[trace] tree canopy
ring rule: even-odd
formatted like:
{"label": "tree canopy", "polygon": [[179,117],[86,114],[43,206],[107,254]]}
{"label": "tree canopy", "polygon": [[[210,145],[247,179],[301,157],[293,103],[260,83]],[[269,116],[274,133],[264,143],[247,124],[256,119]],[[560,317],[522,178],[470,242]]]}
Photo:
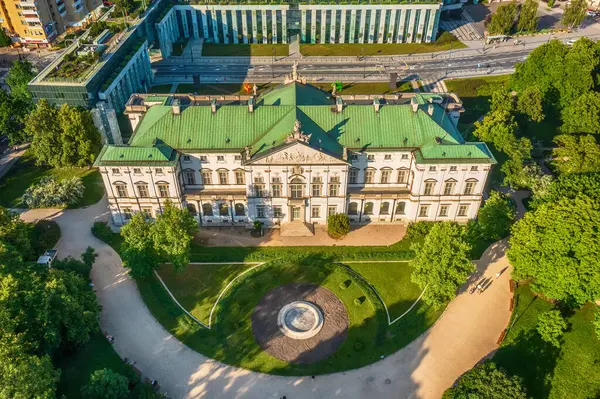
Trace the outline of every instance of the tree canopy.
{"label": "tree canopy", "polygon": [[489,198],[485,201],[484,206],[479,210],[478,219],[479,226],[484,237],[493,240],[498,240],[507,236],[510,232],[510,228],[516,219],[516,208],[512,200],[503,194],[497,191],[491,191]]}
{"label": "tree canopy", "polygon": [[509,34],[515,22],[517,14],[517,5],[516,1],[511,1],[510,3],[504,4],[500,6],[492,16],[490,22],[487,27],[490,34],[493,35],[504,35]]}
{"label": "tree canopy", "polygon": [[90,382],[82,390],[82,397],[85,399],[124,399],[128,397],[129,391],[127,378],[109,369],[101,369],[95,371],[90,378]]}
{"label": "tree canopy", "polygon": [[578,97],[565,108],[561,115],[563,123],[560,130],[564,133],[577,133],[600,134],[600,92],[587,92]]}
{"label": "tree canopy", "polygon": [[154,269],[159,264],[160,258],[155,251],[152,233],[152,223],[146,219],[143,213],[139,212],[134,214],[129,222],[121,228],[121,235],[124,240],[121,250],[124,266],[129,268],[131,276],[136,279],[148,277]]}
{"label": "tree canopy", "polygon": [[411,280],[425,290],[423,300],[434,307],[439,308],[455,297],[458,287],[466,281],[468,276],[475,268],[469,257],[471,247],[464,239],[461,227],[456,224],[447,222],[441,222],[434,225],[422,244],[414,244],[412,248],[416,253],[416,257],[410,262],[414,269],[411,276]]}
{"label": "tree canopy", "polygon": [[585,17],[585,13],[587,8],[587,0],[573,0],[565,6],[562,18],[562,23],[570,29],[577,27],[582,23]]}
{"label": "tree canopy", "polygon": [[527,0],[521,4],[517,25],[517,31],[534,32],[537,30],[538,16],[537,18],[538,0]]}
{"label": "tree canopy", "polygon": [[20,255],[26,257],[31,253],[31,245],[29,237],[29,229],[27,224],[20,219],[19,214],[11,211],[3,207],[0,207],[0,242],[11,245],[16,251]]}
{"label": "tree canopy", "polygon": [[443,395],[442,399],[527,399],[527,395],[525,389],[522,385],[522,381],[516,376],[510,377],[494,363],[489,360],[484,363],[476,366],[461,377],[458,381],[456,385],[448,389]]}
{"label": "tree canopy", "polygon": [[2,27],[0,27],[0,47],[6,47],[11,45],[12,41],[10,37]]}
{"label": "tree canopy", "polygon": [[518,99],[518,106],[517,108],[520,113],[527,115],[530,120],[537,122],[541,122],[545,117],[543,109],[543,98],[542,94],[540,90],[537,86],[529,86],[523,90],[523,92],[519,94]]}
{"label": "tree canopy", "polygon": [[24,123],[27,115],[33,107],[33,103],[31,95],[27,87],[28,83],[35,75],[32,69],[32,65],[27,61],[19,61],[14,62],[7,75],[6,82],[10,88],[10,94],[0,87],[0,131],[7,136],[11,145],[20,144],[29,140],[30,138],[24,130]]}
{"label": "tree canopy", "polygon": [[32,104],[32,97],[27,87],[28,84],[35,76],[31,63],[26,60],[17,60],[12,65],[6,77],[6,82],[9,86],[11,90],[11,95],[16,98],[20,99],[27,103]]}
{"label": "tree canopy", "polygon": [[558,146],[553,151],[553,164],[561,174],[572,173],[579,173],[600,172],[600,146],[594,136],[590,135],[558,135],[554,140]]}

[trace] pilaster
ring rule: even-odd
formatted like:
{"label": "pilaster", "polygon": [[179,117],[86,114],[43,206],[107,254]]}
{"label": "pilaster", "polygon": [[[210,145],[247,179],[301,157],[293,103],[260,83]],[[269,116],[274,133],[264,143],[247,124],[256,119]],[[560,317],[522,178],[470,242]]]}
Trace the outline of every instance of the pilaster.
{"label": "pilaster", "polygon": [[252,9],[251,12],[252,38],[252,42],[256,44],[257,42],[258,44],[257,37],[258,32],[257,25],[257,21],[256,10]]}
{"label": "pilaster", "polygon": [[272,43],[277,43],[278,41],[278,34],[277,29],[278,31],[277,18],[277,9],[272,9],[274,10],[270,10],[271,18],[272,41]]}
{"label": "pilaster", "polygon": [[267,44],[268,40],[268,31],[267,26],[268,28],[267,12],[264,8],[262,11],[261,9],[261,18],[262,24],[261,22],[262,32],[262,42],[263,44]]}
{"label": "pilaster", "polygon": [[366,17],[366,9],[361,9],[357,11],[360,13],[359,38],[358,36],[359,42],[360,44],[364,43],[365,35],[365,27],[366,21],[365,23]]}
{"label": "pilaster", "polygon": [[321,19],[320,42],[323,43],[327,43],[326,32],[327,22],[326,24],[327,19],[326,18],[327,14],[327,10],[323,9],[321,11]]}
{"label": "pilaster", "polygon": [[368,43],[373,43],[375,38],[375,29],[376,13],[377,9],[371,9],[370,19],[369,24]]}
{"label": "pilaster", "polygon": [[311,42],[312,44],[316,43],[316,9],[312,9],[311,12]]}
{"label": "pilaster", "polygon": [[203,37],[204,39],[208,39],[209,37],[208,25],[207,16],[207,11],[208,10],[205,9],[201,10],[201,17],[203,32]]}
{"label": "pilaster", "polygon": [[234,45],[239,43],[238,33],[239,35],[239,30],[237,18],[237,10],[233,9],[231,11],[232,22],[231,33]]}
{"label": "pilaster", "polygon": [[223,37],[223,40],[224,44],[229,44],[230,42],[229,28],[227,20],[227,11],[226,9],[222,9],[221,11],[220,9],[221,21],[221,25]]}
{"label": "pilaster", "polygon": [[350,43],[354,43],[355,41],[355,33],[356,25],[357,11],[354,9],[352,9],[350,15],[351,13],[350,20],[350,29],[348,42]]}
{"label": "pilaster", "polygon": [[243,42],[244,44],[248,44],[248,32],[247,19],[247,15],[248,11],[246,10],[241,10],[242,22],[242,30]]}
{"label": "pilaster", "polygon": [[218,43],[220,42],[218,34],[218,24],[217,11],[213,9],[211,11],[211,15],[213,31],[213,39],[214,43]]}
{"label": "pilaster", "polygon": [[379,43],[383,43],[387,39],[385,38],[386,32],[385,28],[386,26],[386,21],[387,11],[386,9],[382,9],[380,14],[379,27],[378,39],[377,42]]}
{"label": "pilaster", "polygon": [[345,39],[346,19],[346,9],[342,9],[340,15],[340,26],[339,43],[341,44],[345,43]]}
{"label": "pilaster", "polygon": [[192,22],[192,27],[193,31],[194,39],[198,39],[199,37],[199,30],[197,13],[196,9],[192,8],[191,10]]}
{"label": "pilaster", "polygon": [[407,42],[411,43],[415,42],[415,35],[414,28],[416,20],[416,10],[412,9],[414,10],[411,10],[410,20],[408,28],[408,33]]}
{"label": "pilaster", "polygon": [[405,23],[407,14],[407,10],[399,10],[400,15],[399,20],[399,25],[397,37],[396,43],[402,43],[404,39],[404,37]]}
{"label": "pilaster", "polygon": [[285,9],[283,9],[281,10],[282,20],[282,42],[283,44],[287,44],[288,40],[287,31],[287,14]]}
{"label": "pilaster", "polygon": [[389,33],[389,37],[386,38],[388,44],[389,43],[393,43],[395,38],[394,33],[396,18],[397,14],[395,9],[392,9],[390,13],[390,20],[389,29],[386,35],[387,37]]}
{"label": "pilaster", "polygon": [[307,10],[302,9],[304,10],[301,10],[301,43],[306,43],[306,39],[307,21],[307,14],[306,16]]}
{"label": "pilaster", "polygon": [[330,43],[336,43],[336,31],[337,9],[332,9],[331,12],[330,33]]}

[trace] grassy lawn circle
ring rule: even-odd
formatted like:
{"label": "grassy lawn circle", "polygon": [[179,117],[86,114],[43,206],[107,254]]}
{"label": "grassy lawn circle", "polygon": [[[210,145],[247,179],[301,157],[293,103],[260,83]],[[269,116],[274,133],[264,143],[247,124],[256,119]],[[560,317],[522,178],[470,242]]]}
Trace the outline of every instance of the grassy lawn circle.
{"label": "grassy lawn circle", "polygon": [[[309,256],[303,259],[274,261],[252,270],[234,282],[218,304],[213,319],[213,329],[206,330],[193,321],[176,306],[156,279],[137,282],[141,294],[152,313],[163,326],[189,347],[209,357],[224,363],[266,373],[282,375],[301,375],[324,374],[362,367],[396,351],[409,343],[430,327],[442,312],[433,310],[421,303],[405,317],[389,327],[383,306],[371,288],[345,266],[331,263],[327,260]],[[330,290],[343,302],[347,310],[349,319],[348,336],[336,353],[324,360],[308,365],[288,363],[270,356],[259,347],[252,334],[251,315],[261,298],[271,289],[292,282],[301,282],[317,284]]]}

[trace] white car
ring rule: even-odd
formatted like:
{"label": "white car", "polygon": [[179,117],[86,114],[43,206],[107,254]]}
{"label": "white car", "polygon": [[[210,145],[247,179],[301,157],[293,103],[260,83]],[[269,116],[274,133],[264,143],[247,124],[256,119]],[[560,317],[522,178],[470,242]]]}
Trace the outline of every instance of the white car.
{"label": "white car", "polygon": [[577,40],[575,39],[571,39],[569,40],[565,43],[569,46],[573,46]]}
{"label": "white car", "polygon": [[587,10],[586,15],[592,17],[596,17],[597,15],[597,13],[593,11],[588,11]]}
{"label": "white car", "polygon": [[50,267],[52,262],[56,257],[58,252],[57,250],[52,249],[50,250],[46,250],[44,254],[38,258],[37,263],[40,264],[48,265],[48,267]]}

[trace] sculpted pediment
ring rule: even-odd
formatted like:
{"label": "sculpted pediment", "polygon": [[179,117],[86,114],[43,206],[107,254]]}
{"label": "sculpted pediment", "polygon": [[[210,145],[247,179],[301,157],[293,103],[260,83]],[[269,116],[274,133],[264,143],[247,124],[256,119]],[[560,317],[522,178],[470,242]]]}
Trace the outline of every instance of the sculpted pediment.
{"label": "sculpted pediment", "polygon": [[313,165],[318,164],[345,164],[346,162],[340,159],[300,143],[297,143],[272,152],[249,162],[249,163],[256,164],[282,165],[295,164]]}

